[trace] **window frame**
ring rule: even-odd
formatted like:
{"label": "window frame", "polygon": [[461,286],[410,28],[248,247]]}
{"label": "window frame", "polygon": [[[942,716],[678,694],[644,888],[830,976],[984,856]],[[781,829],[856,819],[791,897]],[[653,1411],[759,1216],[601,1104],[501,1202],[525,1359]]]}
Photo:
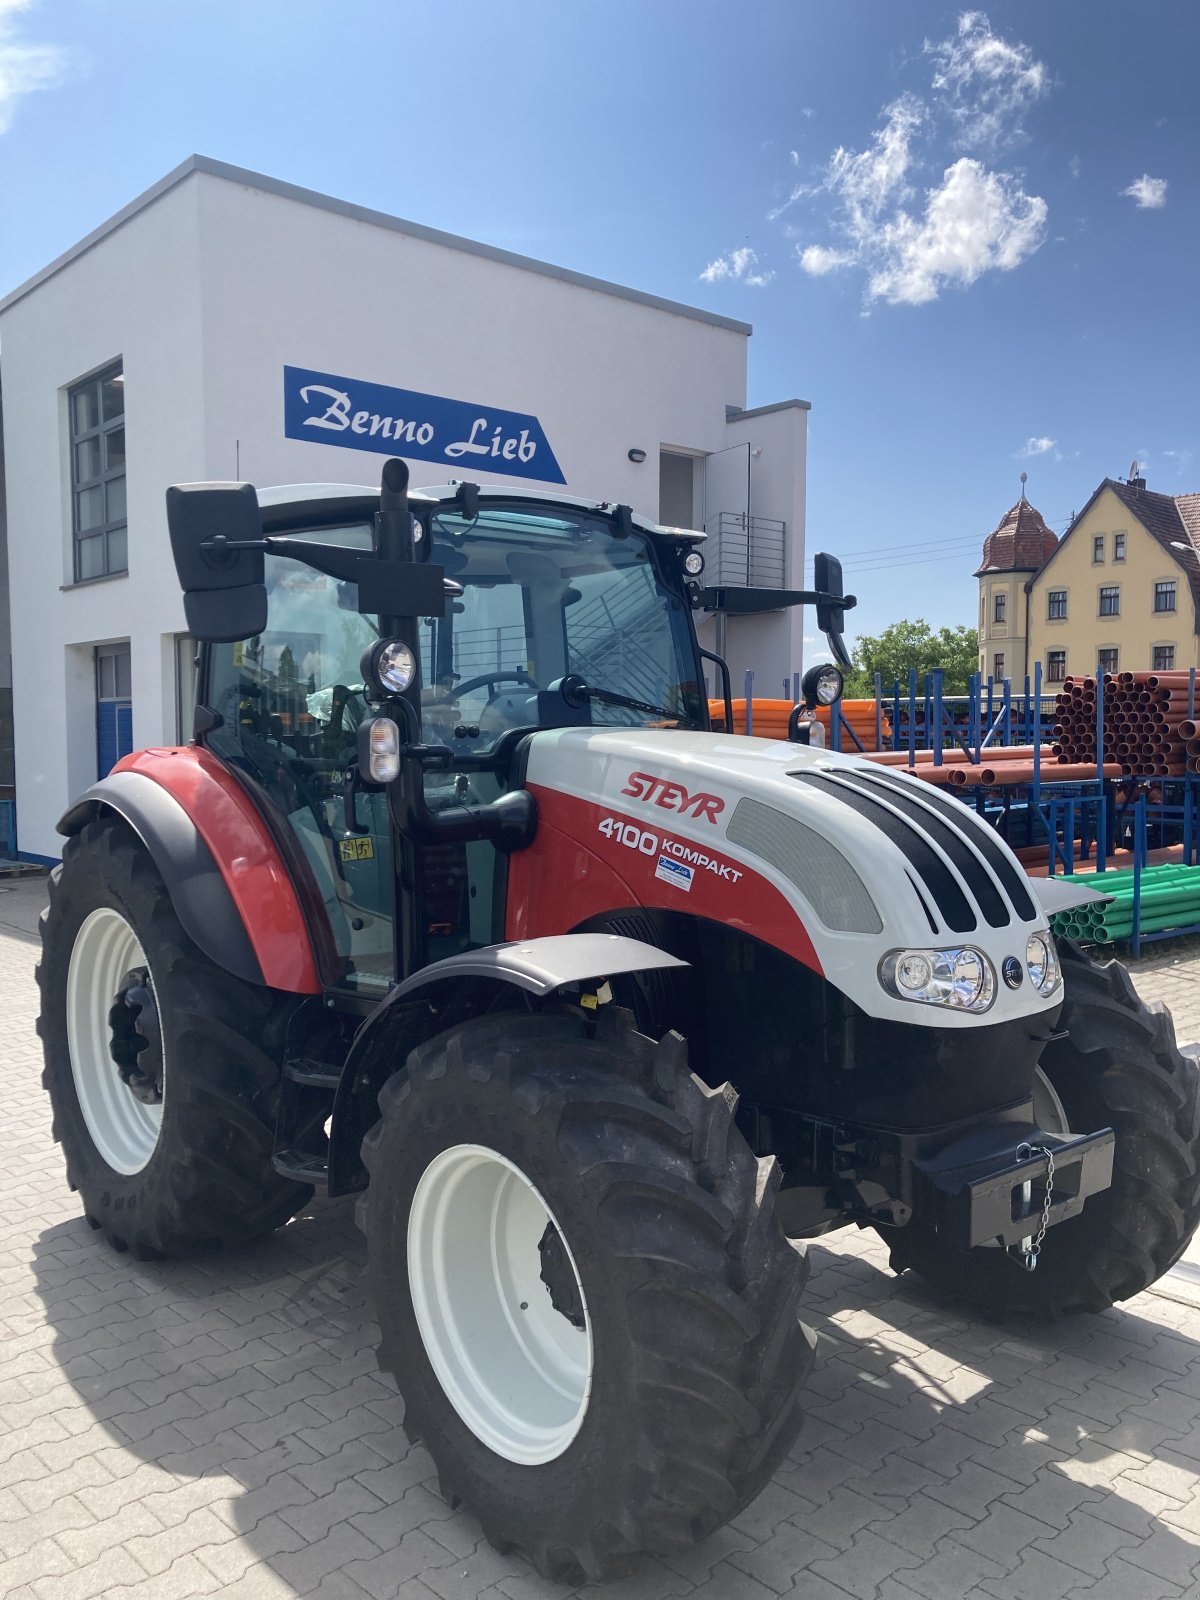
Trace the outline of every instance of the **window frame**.
{"label": "window frame", "polygon": [[1127,537],[1125,530],[1114,532],[1113,559],[1114,563],[1123,563],[1126,558]]}
{"label": "window frame", "polygon": [[1007,624],[1007,600],[1008,596],[1006,590],[996,590],[993,595],[993,624]]}
{"label": "window frame", "polygon": [[[1101,617],[1121,617],[1121,590],[1119,584],[1106,584],[1099,586],[1098,594],[1098,610],[1097,615]],[[1111,607],[1106,607],[1106,597],[1111,597],[1113,603]]]}
{"label": "window frame", "polygon": [[[107,466],[107,439],[118,431],[125,435],[126,425],[123,363],[119,359],[66,389],[67,413],[68,461],[71,507],[72,549],[71,584],[83,584],[128,574],[127,438],[119,469]],[[80,500],[86,492],[99,490],[103,506],[102,520],[84,531],[80,524]],[[90,391],[94,393],[96,421],[93,427],[77,428],[77,402]],[[96,443],[99,473],[84,479],[78,469],[80,447]],[[100,543],[103,557],[100,571],[85,574],[82,570],[82,546],[93,541]],[[108,517],[109,486],[119,481],[125,485],[126,507],[122,517]],[[104,388],[118,380],[121,393],[121,412],[114,417],[105,418],[103,408]],[[110,560],[110,540],[114,534],[124,535],[124,557],[119,566]]]}
{"label": "window frame", "polygon": [[[1098,647],[1097,654],[1097,673],[1114,675],[1119,672],[1119,647],[1115,646]],[[1112,657],[1111,662],[1104,662],[1104,657]]]}
{"label": "window frame", "polygon": [[[1153,584],[1152,607],[1152,615],[1173,615],[1177,613],[1178,589],[1177,579],[1172,578],[1163,580],[1154,580]],[[1167,592],[1169,589],[1171,604],[1167,606],[1159,606],[1160,591]]]}
{"label": "window frame", "polygon": [[[1067,651],[1063,649],[1047,650],[1046,671],[1046,682],[1051,683],[1060,683],[1064,681],[1067,675]],[[1061,673],[1055,674],[1053,668],[1056,657],[1060,659],[1062,669]]]}
{"label": "window frame", "polygon": [[1092,565],[1105,565],[1105,547],[1106,535],[1102,533],[1092,535]]}
{"label": "window frame", "polygon": [[[1166,643],[1151,645],[1151,662],[1150,671],[1155,672],[1175,671],[1176,647],[1174,643]],[[1168,652],[1170,656],[1170,663],[1159,664],[1155,658],[1161,652]]]}
{"label": "window frame", "polygon": [[[1068,589],[1047,590],[1047,621],[1063,621],[1068,620]],[[1056,612],[1054,608],[1057,597],[1061,597],[1062,608],[1061,612]]]}
{"label": "window frame", "polygon": [[1003,681],[1004,677],[1005,652],[997,652],[993,654],[993,671],[992,675],[993,681]]}

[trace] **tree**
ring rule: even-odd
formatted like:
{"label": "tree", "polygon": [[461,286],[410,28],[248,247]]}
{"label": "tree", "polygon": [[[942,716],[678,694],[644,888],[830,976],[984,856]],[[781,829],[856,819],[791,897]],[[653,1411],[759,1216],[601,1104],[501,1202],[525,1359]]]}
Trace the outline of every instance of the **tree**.
{"label": "tree", "polygon": [[955,628],[942,627],[935,632],[923,619],[904,620],[889,625],[879,636],[860,635],[852,651],[853,669],[846,675],[846,698],[874,697],[876,672],[880,675],[886,693],[898,678],[903,689],[907,687],[910,669],[916,668],[919,683],[930,671],[940,668],[943,672],[943,691],[947,694],[966,694],[970,677],[978,668],[978,634],[976,629],[960,625]]}

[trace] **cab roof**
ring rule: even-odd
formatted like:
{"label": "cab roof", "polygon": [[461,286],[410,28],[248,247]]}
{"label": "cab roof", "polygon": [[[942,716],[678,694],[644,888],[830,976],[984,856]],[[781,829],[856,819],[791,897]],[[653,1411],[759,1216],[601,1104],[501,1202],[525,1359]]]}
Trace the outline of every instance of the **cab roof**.
{"label": "cab roof", "polygon": [[[308,483],[265,487],[256,492],[266,532],[277,532],[293,522],[312,522],[315,517],[372,517],[378,508],[380,491],[377,487],[331,483]],[[611,513],[615,504],[523,487],[480,485],[478,490],[481,503],[509,503],[522,500],[554,507],[604,514]],[[636,527],[651,535],[677,542],[700,542],[707,536],[702,531],[661,525],[634,513],[631,519]],[[409,503],[415,506],[452,503],[459,490],[460,481],[452,480],[446,484],[409,490]]]}

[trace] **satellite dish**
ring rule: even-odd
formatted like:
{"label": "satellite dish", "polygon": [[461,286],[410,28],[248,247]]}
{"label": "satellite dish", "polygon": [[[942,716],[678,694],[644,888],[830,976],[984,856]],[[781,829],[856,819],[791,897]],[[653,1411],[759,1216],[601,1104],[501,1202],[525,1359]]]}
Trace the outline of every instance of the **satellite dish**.
{"label": "satellite dish", "polygon": [[1129,471],[1129,480],[1139,477],[1139,461],[1135,458],[1131,463]]}

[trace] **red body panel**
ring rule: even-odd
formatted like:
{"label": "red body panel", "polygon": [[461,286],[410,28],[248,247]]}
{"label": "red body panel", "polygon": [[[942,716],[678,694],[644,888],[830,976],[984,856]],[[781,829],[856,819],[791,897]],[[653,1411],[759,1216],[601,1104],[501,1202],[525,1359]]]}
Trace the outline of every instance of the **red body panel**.
{"label": "red body panel", "polygon": [[[614,810],[535,784],[528,785],[538,805],[538,828],[532,846],[509,857],[506,938],[522,939],[568,932],[594,916],[638,906],[684,912],[743,931],[778,948],[818,973],[822,970],[810,937],[792,906],[776,887],[742,861],[707,848],[708,859],[738,876],[724,877],[718,871],[696,866],[687,891],[657,876],[660,849],[648,854],[598,830]],[[657,828],[655,834],[665,852],[675,845],[696,850],[695,841]]]}
{"label": "red body panel", "polygon": [[247,795],[217,759],[197,746],[173,748],[150,748],[122,758],[113,770],[138,773],[165,788],[188,814],[214,858],[241,917],[268,986],[296,993],[318,993],[322,990],[309,934],[292,880],[267,827]]}

